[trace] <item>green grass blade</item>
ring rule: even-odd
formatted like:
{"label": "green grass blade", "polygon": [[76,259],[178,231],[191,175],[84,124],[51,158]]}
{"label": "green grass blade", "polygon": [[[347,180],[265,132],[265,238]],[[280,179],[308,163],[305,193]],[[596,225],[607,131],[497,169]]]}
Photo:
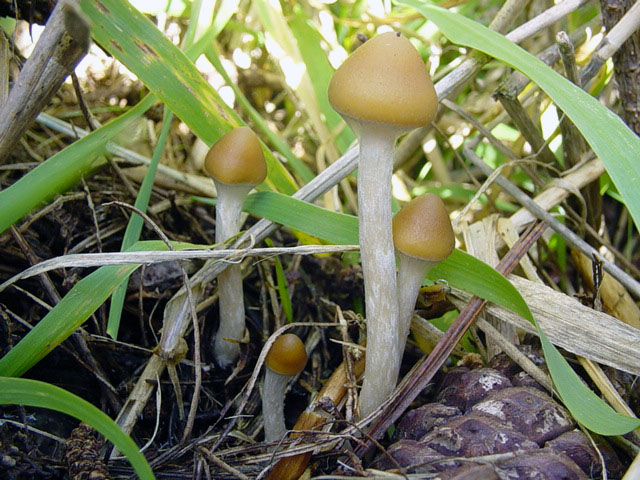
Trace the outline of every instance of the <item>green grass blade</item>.
{"label": "green grass blade", "polygon": [[56,386],[34,380],[15,378],[0,377],[0,404],[7,405],[24,405],[41,408],[45,408],[61,412],[74,417],[88,424],[94,428],[115,445],[129,460],[139,478],[146,480],[153,480],[155,477],[145,458],[131,438],[108,416],[93,405],[81,398]]}
{"label": "green grass blade", "polygon": [[118,266],[103,266],[78,282],[44,318],[15,346],[0,360],[0,376],[21,376],[30,368],[66,339],[94,313],[101,304],[105,302],[118,285],[141,265],[122,265]]}
{"label": "green grass blade", "polygon": [[[134,206],[139,210],[146,213],[152,190],[158,165],[170,130],[173,117],[169,110],[165,108],[163,119],[163,126],[148,168],[138,193]],[[108,335],[115,339],[117,338],[129,277],[127,277],[116,289],[113,294],[111,300],[106,331]],[[138,214],[133,214],[129,220],[124,235],[120,251],[124,251],[131,247],[139,238],[145,221]]]}
{"label": "green grass blade", "polygon": [[457,249],[445,260],[436,265],[428,274],[428,278],[434,281],[444,280],[450,285],[502,306],[519,315],[533,322],[533,318],[527,304],[518,291],[505,277],[493,268],[464,251]]}
{"label": "green grass blade", "polygon": [[233,16],[237,11],[240,0],[223,0],[219,3],[219,7],[216,13],[212,26],[213,30],[213,34],[216,36],[221,32],[228,22]]}
{"label": "green grass blade", "polygon": [[331,106],[328,99],[328,89],[330,81],[334,73],[334,69],[329,62],[325,52],[321,46],[323,39],[321,35],[299,5],[294,8],[294,14],[289,21],[290,28],[297,41],[297,45],[307,70],[320,110],[324,116],[330,132],[344,125],[344,127],[334,140],[340,152],[344,153],[355,139],[353,132],[344,123],[341,116]]}
{"label": "green grass blade", "polygon": [[80,178],[105,162],[101,155],[107,142],[138,118],[156,101],[154,95],[149,95],[129,111],[88,135],[77,141],[53,156],[29,172],[9,187],[0,192],[0,234],[33,209],[48,202],[57,195],[64,192],[76,184]]}
{"label": "green grass blade", "polygon": [[536,325],[551,376],[561,398],[576,420],[590,430],[601,435],[622,435],[636,429],[640,428],[640,419],[631,417],[617,413],[584,384],[537,324]]}
{"label": "green grass blade", "polygon": [[182,49],[185,49],[191,46],[211,27],[215,5],[215,0],[194,0],[192,4],[191,12],[182,43]]}
{"label": "green grass blade", "polygon": [[358,224],[356,216],[333,212],[310,203],[301,201],[288,196],[274,192],[260,192],[248,196],[244,203],[243,209],[253,215],[279,223],[334,244],[345,245],[358,245]]}
{"label": "green grass blade", "polygon": [[557,105],[573,122],[601,160],[623,198],[637,228],[640,228],[640,139],[618,116],[586,92],[572,83],[535,57],[503,36],[463,16],[436,6],[424,4],[421,0],[399,0],[400,3],[411,6],[435,23],[452,42],[476,49],[504,62],[522,72],[548,94]]}
{"label": "green grass blade", "polygon": [[[100,305],[105,302],[117,286],[137,268],[139,264],[131,265],[103,266],[78,282],[46,316],[15,346],[0,360],[0,376],[20,376],[39,361],[67,338],[93,314]],[[147,241],[134,244],[130,250],[136,251],[151,250],[167,250],[163,242],[155,241]],[[175,249],[188,248],[194,248],[191,244],[173,243]]]}
{"label": "green grass blade", "polygon": [[[296,38],[293,33],[282,9],[280,3],[267,0],[254,0],[253,4],[255,8],[265,31],[265,35],[276,43],[284,54],[277,59],[287,83],[295,93],[297,97],[304,106],[306,115],[311,123],[313,132],[319,137],[319,143],[328,146],[334,150],[330,131],[325,122],[325,118],[312,84],[310,66],[307,61],[312,62],[312,59],[305,59],[302,55]],[[280,53],[273,49],[270,53],[275,57]]]}
{"label": "green grass blade", "polygon": [[[354,245],[358,243],[358,217],[336,212],[274,192],[260,192],[248,197],[244,204],[244,210],[254,215],[268,219],[334,244]],[[488,265],[463,251],[455,250],[450,257],[433,268],[429,275],[431,280],[444,280],[453,286],[500,305],[524,317],[532,319],[531,314],[524,300],[517,290],[504,276]]]}
{"label": "green grass blade", "polygon": [[[282,263],[279,256],[274,257],[276,276],[277,288],[282,308],[289,323],[293,321],[292,305]],[[272,241],[268,238],[264,240],[268,247],[273,247],[274,245]]]}
{"label": "green grass blade", "polygon": [[185,50],[185,55],[189,60],[194,61],[198,58],[198,56],[206,51],[210,44],[214,41],[235,12],[238,6],[239,0],[223,0],[219,9],[215,16],[213,24],[198,38],[196,42],[188,46]]}
{"label": "green grass blade", "polygon": [[[93,38],[105,49],[139,77],[141,81],[205,142],[210,145],[231,129],[244,124],[234,111],[226,105],[217,93],[198,71],[188,57],[174,45],[143,15],[124,0],[104,0],[97,2],[90,0],[81,0],[81,8],[89,19]],[[289,173],[267,148],[264,155],[268,165],[268,185],[282,192],[291,193],[297,189],[295,182]],[[189,49],[188,54],[193,55],[195,50]]]}
{"label": "green grass blade", "polygon": [[146,86],[168,105],[170,109],[194,130],[206,143],[212,143],[232,127],[240,125],[238,118],[200,74],[186,56],[161,33],[145,16],[124,0],[103,0],[99,2],[88,0],[81,0],[81,8],[89,19],[92,35],[101,46],[124,64],[142,80]]}

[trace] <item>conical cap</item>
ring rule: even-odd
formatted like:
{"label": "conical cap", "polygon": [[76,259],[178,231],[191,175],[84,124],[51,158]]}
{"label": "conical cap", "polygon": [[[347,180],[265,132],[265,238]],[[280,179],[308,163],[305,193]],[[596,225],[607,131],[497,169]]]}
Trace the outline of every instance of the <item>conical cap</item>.
{"label": "conical cap", "polygon": [[455,245],[455,239],[449,215],[442,200],[436,194],[428,193],[413,200],[397,213],[393,220],[393,237],[395,248],[404,254],[430,261],[441,261],[450,255]]}
{"label": "conical cap", "polygon": [[424,126],[434,119],[438,109],[437,97],[433,84],[425,66],[417,51],[406,38],[393,32],[388,32],[377,36],[367,41],[345,60],[335,73],[329,85],[329,100],[334,109],[344,115],[360,120],[412,127]]}
{"label": "conical cap", "polygon": [[304,369],[307,360],[307,356],[304,344],[300,338],[294,334],[283,334],[277,338],[271,347],[265,359],[265,363],[273,372],[283,375],[295,375]]}
{"label": "conical cap", "polygon": [[219,139],[210,149],[205,158],[204,168],[206,172],[216,180],[223,183],[233,185],[257,185],[263,182],[267,173],[267,167],[259,140],[255,133],[249,127],[240,127],[232,130]]}

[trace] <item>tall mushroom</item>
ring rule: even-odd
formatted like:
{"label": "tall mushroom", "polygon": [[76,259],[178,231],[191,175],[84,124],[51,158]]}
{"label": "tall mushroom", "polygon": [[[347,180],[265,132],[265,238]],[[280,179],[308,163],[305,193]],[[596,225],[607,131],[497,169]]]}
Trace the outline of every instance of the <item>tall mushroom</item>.
{"label": "tall mushroom", "polygon": [[398,274],[397,279],[399,314],[399,348],[400,354],[396,361],[399,366],[409,331],[411,320],[420,286],[424,278],[435,265],[446,258],[452,253],[455,243],[454,233],[448,213],[440,197],[432,193],[428,193],[414,199],[395,215],[393,222],[393,238],[398,260]]}
{"label": "tall mushroom", "polygon": [[334,109],[340,113],[359,138],[358,193],[359,240],[364,281],[367,324],[367,355],[363,385],[360,397],[360,412],[363,417],[379,406],[395,387],[399,369],[389,368],[389,359],[397,357],[398,334],[394,326],[398,317],[395,266],[391,228],[391,181],[393,166],[393,150],[398,136],[415,128],[426,125],[434,119],[437,111],[437,97],[424,63],[411,43],[399,34],[391,32],[379,35],[366,42],[349,57],[334,74],[329,87],[329,100]]}
{"label": "tall mushroom", "polygon": [[307,356],[304,344],[296,334],[285,334],[278,337],[271,347],[265,359],[266,370],[262,395],[265,441],[269,443],[279,440],[284,437],[286,430],[284,418],[284,399],[286,387],[291,376],[298,374],[304,369],[307,360]]}
{"label": "tall mushroom", "polygon": [[[227,133],[212,146],[206,156],[204,167],[207,173],[213,177],[217,192],[215,243],[221,243],[238,234],[241,224],[241,213],[243,201],[250,190],[266,179],[267,169],[260,142],[254,132],[249,127],[239,127]],[[239,346],[237,342],[243,338],[245,326],[245,318],[242,279],[239,265],[231,265],[218,276],[220,322],[214,345],[215,358],[221,367],[227,368],[234,362],[239,354]]]}

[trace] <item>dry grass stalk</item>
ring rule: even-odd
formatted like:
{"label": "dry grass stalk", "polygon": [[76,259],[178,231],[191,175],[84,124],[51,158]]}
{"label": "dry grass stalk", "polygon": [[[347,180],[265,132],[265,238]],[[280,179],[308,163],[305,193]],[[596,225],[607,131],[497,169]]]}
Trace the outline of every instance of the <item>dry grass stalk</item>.
{"label": "dry grass stalk", "polygon": [[[629,326],[605,313],[599,312],[581,304],[577,300],[543,285],[524,279],[512,274],[509,279],[524,298],[533,315],[552,343],[573,353],[636,375],[640,374],[640,351],[636,348],[640,341],[640,330]],[[535,328],[531,323],[505,308],[490,303],[486,308],[489,313],[530,333],[536,334]],[[468,293],[453,289],[453,303],[462,308],[471,297]]]}

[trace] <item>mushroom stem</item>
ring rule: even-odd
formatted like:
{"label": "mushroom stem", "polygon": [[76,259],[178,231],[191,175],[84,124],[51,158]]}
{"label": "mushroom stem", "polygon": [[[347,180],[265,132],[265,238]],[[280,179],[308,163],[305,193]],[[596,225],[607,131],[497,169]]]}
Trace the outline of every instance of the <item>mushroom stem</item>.
{"label": "mushroom stem", "polygon": [[358,168],[358,195],[359,239],[364,282],[367,325],[367,354],[364,378],[360,398],[360,414],[364,417],[377,408],[395,388],[400,367],[394,368],[392,359],[402,354],[398,350],[398,333],[395,327],[398,316],[395,261],[392,232],[391,181],[393,166],[392,158],[396,139],[406,128],[393,127],[372,122],[361,122],[349,118],[349,124],[359,137],[360,148]]}
{"label": "mushroom stem", "polygon": [[267,368],[265,374],[262,398],[262,412],[263,410],[265,441],[268,443],[279,441],[286,433],[286,428],[284,418],[284,402],[285,390],[290,376],[279,374]]}
{"label": "mushroom stem", "polygon": [[266,442],[274,442],[284,437],[286,430],[284,419],[284,399],[286,386],[289,379],[303,370],[307,360],[307,356],[304,344],[296,334],[285,334],[278,337],[273,343],[265,358],[266,369],[262,397],[265,439]]}
{"label": "mushroom stem", "polygon": [[399,349],[402,354],[410,328],[411,319],[420,285],[423,279],[432,267],[445,259],[452,253],[455,243],[455,238],[450,219],[443,202],[438,196],[432,193],[427,193],[413,200],[397,213],[393,220],[393,236],[395,248],[398,255],[398,276],[397,280],[398,290],[399,320],[398,324],[399,336]]}
{"label": "mushroom stem", "polygon": [[[221,367],[226,368],[238,357],[240,349],[239,344],[226,339],[240,340],[244,337],[245,317],[242,279],[240,265],[230,265],[219,275],[218,280],[220,322],[214,345],[214,353]],[[253,186],[247,185],[230,185],[215,181],[218,195],[218,200],[216,206],[216,224],[215,241],[219,244],[238,234],[241,226],[241,212],[244,199]]]}
{"label": "mushroom stem", "polygon": [[411,321],[415,306],[418,294],[424,278],[437,262],[433,262],[419,259],[405,254],[397,249],[398,271],[397,282],[399,314],[399,350],[403,351],[409,334]]}

